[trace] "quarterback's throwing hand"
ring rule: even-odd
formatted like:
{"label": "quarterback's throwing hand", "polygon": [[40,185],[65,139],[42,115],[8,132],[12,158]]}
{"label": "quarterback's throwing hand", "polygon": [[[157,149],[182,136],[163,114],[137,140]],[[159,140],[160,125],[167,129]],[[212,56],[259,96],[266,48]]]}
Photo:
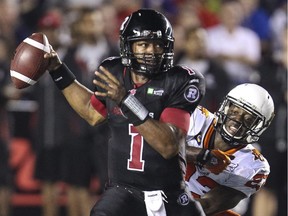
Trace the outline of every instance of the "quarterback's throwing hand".
{"label": "quarterback's throwing hand", "polygon": [[62,62],[59,57],[57,53],[50,44],[49,48],[50,46],[50,53],[45,53],[44,57],[45,59],[49,59],[49,62],[47,70],[50,71],[56,70],[57,68],[61,66]]}
{"label": "quarterback's throwing hand", "polygon": [[197,164],[204,167],[213,173],[217,175],[227,168],[226,167],[232,162],[230,161],[234,159],[234,156],[232,155],[227,154],[224,152],[220,150],[216,149],[211,150],[205,149],[203,149],[199,154],[197,157]]}

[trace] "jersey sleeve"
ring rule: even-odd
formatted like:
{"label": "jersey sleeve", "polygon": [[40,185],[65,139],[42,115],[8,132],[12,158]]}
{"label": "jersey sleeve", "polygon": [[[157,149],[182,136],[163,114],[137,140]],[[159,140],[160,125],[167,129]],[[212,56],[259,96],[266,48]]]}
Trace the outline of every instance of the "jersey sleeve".
{"label": "jersey sleeve", "polygon": [[187,111],[175,108],[166,108],[162,113],[160,119],[163,122],[170,123],[176,126],[181,129],[186,135],[187,133],[189,128],[190,122],[190,115]]}
{"label": "jersey sleeve", "polygon": [[90,99],[90,102],[94,109],[97,111],[105,118],[107,117],[107,111],[104,103],[96,97],[97,96],[93,94]]}
{"label": "jersey sleeve", "polygon": [[252,173],[251,172],[249,177],[232,175],[230,176],[229,180],[225,186],[230,187],[242,192],[248,197],[257,192],[265,183],[268,176],[265,172],[264,170],[259,170],[257,171]]}
{"label": "jersey sleeve", "polygon": [[205,82],[204,78],[202,74],[190,68],[182,66],[174,66],[169,72],[169,84],[173,87],[169,88],[172,90],[168,93],[170,94],[167,104],[168,107],[172,108],[176,108],[183,109],[189,112],[193,112],[205,94]]}
{"label": "jersey sleeve", "polygon": [[[267,179],[270,172],[270,167],[266,159],[255,149],[248,146],[246,148],[235,153],[235,158],[231,165],[229,165],[231,172],[224,185],[235,189],[244,193],[248,197],[258,191],[265,183]],[[233,166],[234,163],[234,168]]]}

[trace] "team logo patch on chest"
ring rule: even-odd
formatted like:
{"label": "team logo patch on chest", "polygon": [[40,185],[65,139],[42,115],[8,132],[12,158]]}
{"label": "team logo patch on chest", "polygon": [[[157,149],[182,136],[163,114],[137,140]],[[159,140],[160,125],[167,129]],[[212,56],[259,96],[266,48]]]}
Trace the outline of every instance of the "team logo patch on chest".
{"label": "team logo patch on chest", "polygon": [[147,94],[150,95],[162,96],[164,92],[164,90],[163,89],[155,88],[148,88],[147,90]]}
{"label": "team logo patch on chest", "polygon": [[184,94],[184,96],[186,100],[192,103],[198,100],[200,95],[199,90],[195,85],[190,85],[185,89]]}

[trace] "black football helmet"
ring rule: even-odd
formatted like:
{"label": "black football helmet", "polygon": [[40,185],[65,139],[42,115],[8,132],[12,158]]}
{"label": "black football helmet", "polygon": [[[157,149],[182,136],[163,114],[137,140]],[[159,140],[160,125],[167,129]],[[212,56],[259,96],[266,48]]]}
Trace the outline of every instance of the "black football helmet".
{"label": "black football helmet", "polygon": [[[170,23],[164,15],[154,10],[150,9],[140,9],[127,17],[122,24],[120,30],[120,54],[122,59],[122,63],[124,66],[131,67],[135,72],[144,74],[147,76],[151,76],[161,72],[165,72],[173,66],[173,61],[174,51],[173,53],[174,42],[173,31]],[[132,42],[141,40],[161,40],[164,44],[164,49],[163,54],[152,53],[146,54],[140,54],[133,53],[132,48]]]}

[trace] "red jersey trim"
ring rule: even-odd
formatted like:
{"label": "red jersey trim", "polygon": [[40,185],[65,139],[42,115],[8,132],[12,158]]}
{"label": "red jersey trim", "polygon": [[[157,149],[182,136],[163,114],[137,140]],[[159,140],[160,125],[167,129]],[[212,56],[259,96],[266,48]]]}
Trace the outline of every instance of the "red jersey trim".
{"label": "red jersey trim", "polygon": [[90,102],[94,109],[98,112],[104,117],[106,118],[107,116],[107,111],[105,106],[101,101],[97,99],[95,95],[92,95],[90,99]]}
{"label": "red jersey trim", "polygon": [[174,125],[183,130],[183,131],[186,135],[189,128],[190,120],[190,115],[187,111],[176,108],[165,108],[160,117],[160,121],[167,123],[170,123]]}

